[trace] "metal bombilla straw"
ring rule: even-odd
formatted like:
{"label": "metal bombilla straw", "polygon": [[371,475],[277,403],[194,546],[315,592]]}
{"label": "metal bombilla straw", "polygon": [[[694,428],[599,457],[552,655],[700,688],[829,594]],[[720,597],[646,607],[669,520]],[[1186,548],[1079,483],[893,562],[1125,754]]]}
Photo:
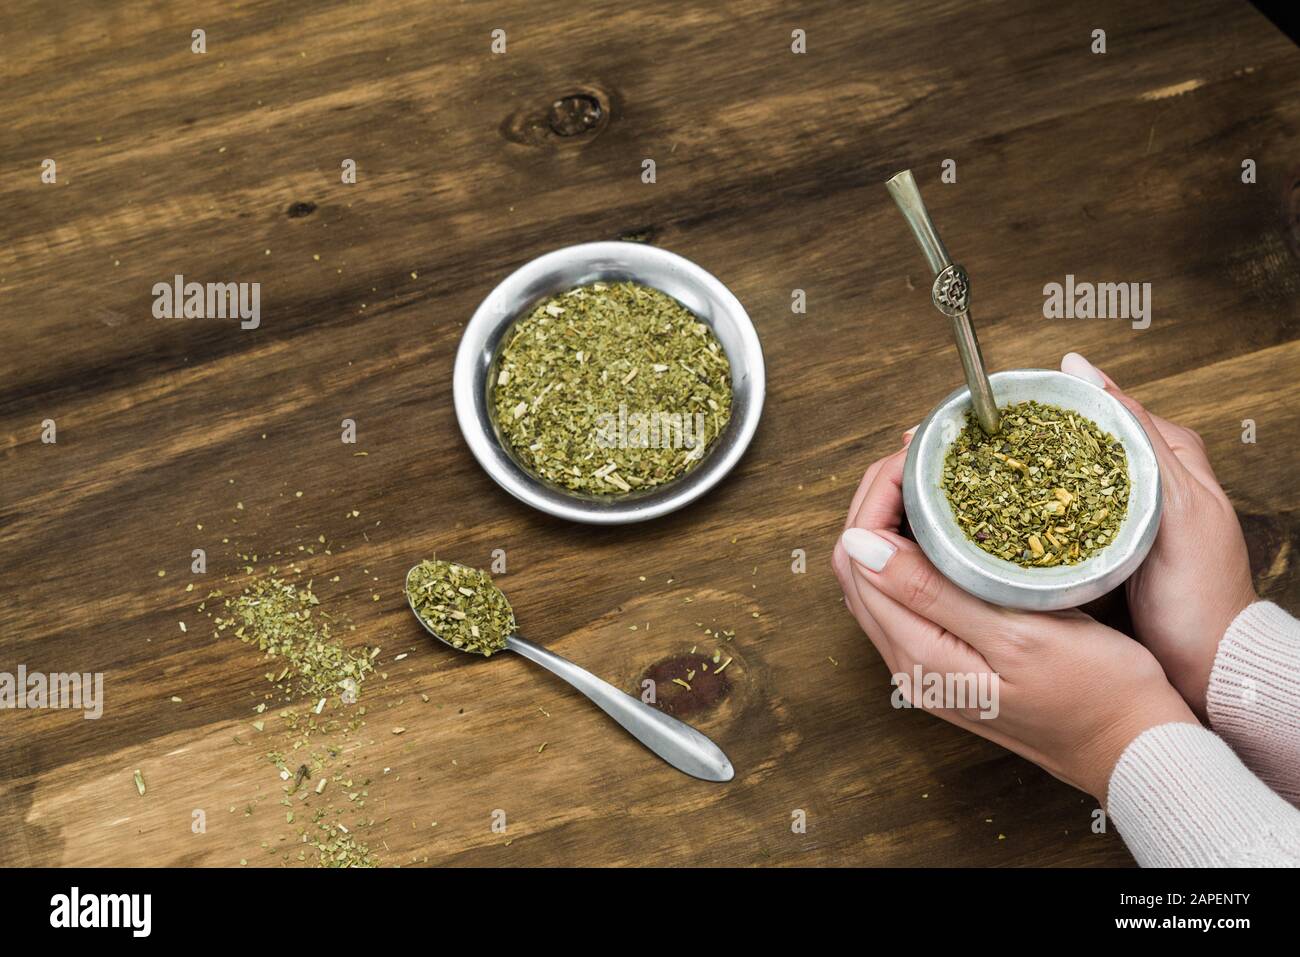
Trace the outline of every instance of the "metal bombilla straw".
{"label": "metal bombilla straw", "polygon": [[976,417],[985,433],[993,435],[1000,429],[1000,418],[982,357],[969,311],[970,285],[968,274],[962,267],[953,262],[940,238],[924,204],[910,168],[897,173],[886,182],[886,186],[903,215],[922,250],[935,277],[932,286],[932,301],[936,308],[951,319],[953,332]]}

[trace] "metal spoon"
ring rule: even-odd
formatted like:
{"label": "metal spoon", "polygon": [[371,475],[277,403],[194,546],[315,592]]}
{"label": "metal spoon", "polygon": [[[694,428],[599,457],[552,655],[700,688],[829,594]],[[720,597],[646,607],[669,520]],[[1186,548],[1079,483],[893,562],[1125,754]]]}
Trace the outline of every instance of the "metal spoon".
{"label": "metal spoon", "polygon": [[[728,758],[711,740],[697,730],[628,694],[563,658],[517,636],[507,638],[506,648],[540,665],[567,682],[591,700],[646,747],[677,769],[694,777],[710,781],[725,782],[734,778],[734,770]],[[449,647],[454,647],[431,629],[414,608],[408,587],[407,596],[413,613],[424,629]],[[416,568],[408,570],[408,580]]]}

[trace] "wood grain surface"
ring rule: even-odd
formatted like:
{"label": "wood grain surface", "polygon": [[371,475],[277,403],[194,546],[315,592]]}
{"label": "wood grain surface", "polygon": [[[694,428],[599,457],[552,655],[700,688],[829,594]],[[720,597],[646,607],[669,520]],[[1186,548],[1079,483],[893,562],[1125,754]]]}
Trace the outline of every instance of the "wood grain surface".
{"label": "wood grain surface", "polygon": [[[329,612],[351,620],[350,645],[379,645],[382,672],[363,687],[364,722],[338,760],[365,793],[363,808],[333,788],[322,797],[386,865],[1082,865],[1133,863],[1116,834],[1090,831],[1094,802],[1017,757],[927,715],[890,708],[887,670],[844,608],[828,559],[859,476],[960,380],[948,329],[929,304],[924,263],[881,184],[896,169],[913,166],[948,246],[973,276],[977,324],[991,368],[1050,367],[1079,349],[1157,412],[1199,430],[1246,527],[1261,594],[1296,606],[1300,536],[1297,217],[1300,147],[1300,52],[1245,2],[775,3],[296,2],[14,3],[0,40],[0,672],[103,672],[103,718],[62,710],[0,712],[0,865],[299,865],[299,826],[286,824],[280,776],[265,755],[282,736],[274,707],[262,733],[250,727],[269,690],[260,656],[195,610],[201,595],[246,583],[244,552],[311,581]],[[768,360],[768,400],[756,440],[735,473],[695,506],[644,527],[582,528],[527,510],[495,486],[464,446],[450,405],[452,358],[467,317],[500,279],[533,256],[573,242],[623,237],[685,254],[725,281],[753,316]],[[497,548],[508,556],[503,582],[527,635],[628,689],[720,644],[703,629],[735,629],[727,673],[673,707],[725,747],[738,771],[730,785],[697,783],[656,760],[579,696],[523,660],[458,657],[426,640],[402,598],[404,570],[431,554],[485,567]],[[1042,319],[1043,286],[1065,278],[1153,283],[1152,323]],[[261,323],[153,318],[151,288],[173,278],[261,283]],[[601,115],[551,111],[567,95],[596,101]],[[958,183],[939,182],[943,159],[957,160]],[[340,442],[342,419],[357,422],[358,444]],[[194,548],[207,551],[207,574],[189,572]],[[657,161],[657,183],[641,182],[642,159]],[[791,312],[793,289],[807,291],[807,314]],[[1240,181],[1245,158],[1258,163],[1258,183]],[[1107,30],[1107,53],[1089,51],[1096,28]],[[807,53],[791,52],[793,29],[807,31]],[[343,160],[356,160],[357,183],[340,182]],[[1258,443],[1240,441],[1245,418],[1257,422]],[[191,30],[202,28],[208,52],[191,52]],[[41,182],[44,159],[56,160],[57,182]],[[1122,624],[1122,598],[1098,611]]]}

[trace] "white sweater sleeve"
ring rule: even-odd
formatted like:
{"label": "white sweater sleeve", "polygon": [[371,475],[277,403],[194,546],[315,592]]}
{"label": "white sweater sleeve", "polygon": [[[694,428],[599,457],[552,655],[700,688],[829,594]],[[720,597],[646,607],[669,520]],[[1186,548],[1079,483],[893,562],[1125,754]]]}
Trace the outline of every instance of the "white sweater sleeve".
{"label": "white sweater sleeve", "polygon": [[1300,812],[1253,775],[1223,740],[1200,725],[1173,722],[1149,729],[1134,740],[1122,754],[1109,780],[1108,815],[1140,866],[1186,867],[1239,866],[1300,866]]}
{"label": "white sweater sleeve", "polygon": [[1257,601],[1242,611],[1230,625],[1220,644],[1207,689],[1208,711],[1211,726],[1264,782],[1293,804],[1300,805],[1300,622],[1271,601]]}

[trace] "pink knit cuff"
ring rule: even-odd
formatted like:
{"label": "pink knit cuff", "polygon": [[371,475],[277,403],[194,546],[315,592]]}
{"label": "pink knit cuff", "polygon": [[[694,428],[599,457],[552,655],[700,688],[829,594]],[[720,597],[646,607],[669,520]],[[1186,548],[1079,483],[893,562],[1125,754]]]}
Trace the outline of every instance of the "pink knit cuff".
{"label": "pink knit cuff", "polygon": [[1198,724],[1172,723],[1150,728],[1135,739],[1123,753],[1110,778],[1106,811],[1138,863],[1145,867],[1217,867],[1300,866],[1300,814],[1250,772],[1222,739]]}
{"label": "pink knit cuff", "polygon": [[1227,742],[1250,769],[1291,803],[1300,807],[1300,622],[1270,601],[1257,601],[1242,611],[1229,626],[1219,646],[1207,690],[1207,709],[1212,728]]}

